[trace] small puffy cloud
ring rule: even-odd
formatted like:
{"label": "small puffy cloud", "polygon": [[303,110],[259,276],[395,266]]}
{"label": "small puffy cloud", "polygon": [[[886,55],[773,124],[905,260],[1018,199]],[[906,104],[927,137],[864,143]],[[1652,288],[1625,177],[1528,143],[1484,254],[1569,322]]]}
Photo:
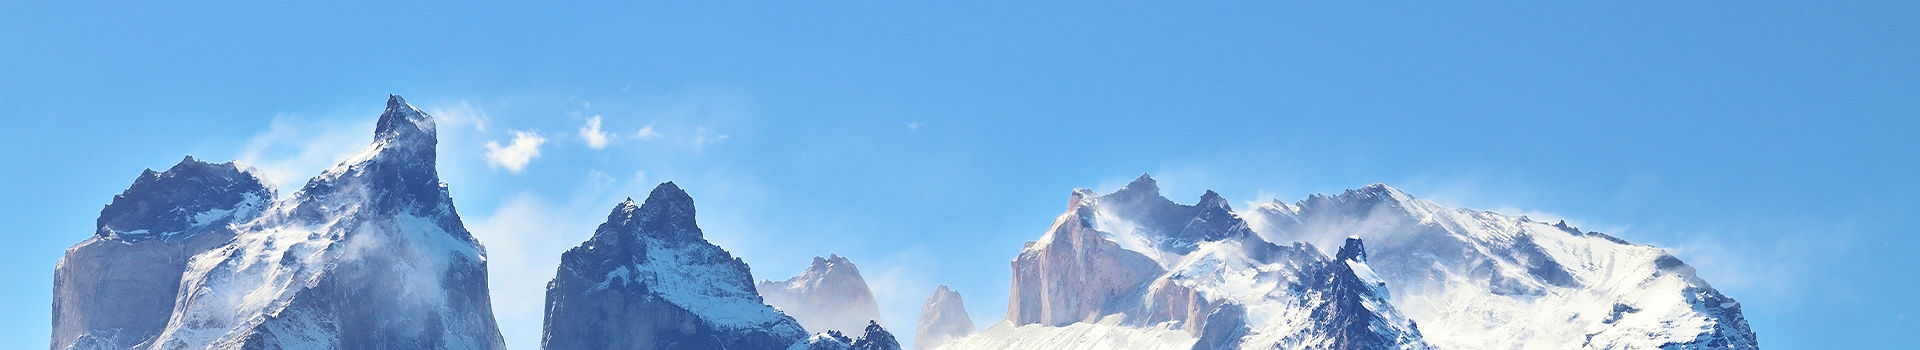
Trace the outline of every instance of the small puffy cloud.
{"label": "small puffy cloud", "polygon": [[916,131],[921,127],[921,123],[917,122],[911,122],[906,125],[907,128],[911,131]]}
{"label": "small puffy cloud", "polygon": [[601,129],[602,119],[600,115],[595,115],[587,120],[586,124],[579,129],[579,135],[587,143],[588,147],[595,149],[603,149],[607,144],[611,135],[605,132]]}
{"label": "small puffy cloud", "polygon": [[488,163],[493,167],[504,168],[513,173],[518,173],[524,170],[526,165],[534,158],[540,156],[539,146],[547,140],[535,132],[514,130],[514,136],[507,146],[501,146],[496,142],[490,141],[484,146],[488,149],[486,156]]}
{"label": "small puffy cloud", "polygon": [[647,125],[636,132],[633,138],[644,141],[656,139],[661,137],[663,135],[656,131],[653,125]]}

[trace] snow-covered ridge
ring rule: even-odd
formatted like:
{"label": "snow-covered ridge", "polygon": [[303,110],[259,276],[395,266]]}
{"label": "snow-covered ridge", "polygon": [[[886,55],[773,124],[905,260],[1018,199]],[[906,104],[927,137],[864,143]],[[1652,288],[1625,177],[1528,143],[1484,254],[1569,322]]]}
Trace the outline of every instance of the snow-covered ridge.
{"label": "snow-covered ridge", "polygon": [[[1068,208],[1036,242],[1029,242],[1014,261],[1014,281],[1007,328],[1031,331],[986,331],[953,344],[1028,344],[1034,334],[1075,337],[1061,328],[1093,324],[1141,330],[1177,329],[1193,337],[1194,348],[1433,348],[1456,349],[1509,348],[1757,348],[1735,301],[1715,291],[1686,265],[1659,248],[1632,244],[1612,236],[1490,212],[1445,208],[1379,182],[1335,195],[1313,195],[1301,201],[1263,203],[1242,214],[1210,190],[1194,205],[1180,205],[1160,196],[1152,178],[1143,176],[1114,193],[1102,196],[1083,189],[1073,191]],[[1099,343],[1091,338],[1072,341],[1053,339],[1064,344]],[[1315,246],[1342,247],[1338,252],[1322,251]],[[1132,258],[1152,263],[1121,263]]]}
{"label": "snow-covered ridge", "polygon": [[236,237],[227,245],[193,257],[183,278],[175,312],[163,333],[146,345],[154,349],[199,349],[353,347],[403,345],[422,348],[500,348],[503,344],[493,320],[485,284],[485,252],[461,222],[435,170],[436,141],[430,117],[396,96],[390,96],[373,143],[359,154],[311,179],[301,190],[272,204],[258,218],[236,226]]}
{"label": "snow-covered ridge", "polygon": [[1393,187],[1378,183],[1332,196],[1314,195],[1295,203],[1271,202],[1250,211],[1254,229],[1269,240],[1323,242],[1351,235],[1368,239],[1372,268],[1387,285],[1399,310],[1419,323],[1426,338],[1442,348],[1659,348],[1664,347],[1757,348],[1756,340],[1734,302],[1714,290],[1677,259],[1660,248],[1636,244],[1595,232],[1584,232],[1562,223],[1549,224],[1492,212],[1448,208],[1411,196]]}
{"label": "snow-covered ridge", "polygon": [[[1013,263],[1014,281],[1008,321],[1014,330],[1034,325],[1068,328],[1086,323],[1143,329],[1175,329],[1194,339],[1186,344],[1203,348],[1324,347],[1425,347],[1410,322],[1372,322],[1390,318],[1391,305],[1383,302],[1373,308],[1331,306],[1360,303],[1371,295],[1350,292],[1335,275],[1349,267],[1338,265],[1308,244],[1278,245],[1259,238],[1220,195],[1208,190],[1195,205],[1180,205],[1160,195],[1156,181],[1144,175],[1114,193],[1099,196],[1085,189],[1074,190],[1067,209],[1038,241],[1029,243]],[[1328,321],[1331,316],[1363,321],[1370,330],[1396,335],[1382,339],[1347,336],[1352,328]],[[985,332],[970,338],[1053,333],[1052,331]],[[963,339],[954,344],[1020,344],[1026,341],[1008,339],[980,342]],[[1092,340],[1065,344],[1100,343]]]}

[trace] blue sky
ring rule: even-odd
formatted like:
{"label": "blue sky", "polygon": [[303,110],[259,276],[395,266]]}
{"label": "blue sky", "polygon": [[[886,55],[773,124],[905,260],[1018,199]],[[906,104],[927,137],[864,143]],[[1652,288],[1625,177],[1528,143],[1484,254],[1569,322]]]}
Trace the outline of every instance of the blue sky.
{"label": "blue sky", "polygon": [[[290,189],[366,141],[387,94],[396,93],[441,118],[441,171],[468,226],[490,250],[496,314],[514,349],[537,346],[540,295],[561,251],[584,239],[618,200],[672,180],[695,196],[708,237],[749,262],[759,278],[781,279],[801,271],[812,256],[837,253],[854,259],[877,291],[890,329],[910,330],[920,304],[939,282],[955,286],[982,328],[1004,316],[1010,260],[1061,212],[1072,187],[1110,191],[1145,171],[1159,177],[1168,196],[1187,204],[1211,188],[1238,203],[1329,193],[1380,181],[1443,204],[1566,219],[1583,227],[1673,249],[1723,292],[1740,300],[1762,343],[1771,348],[1885,348],[1907,346],[1920,329],[1915,228],[1920,226],[1920,10],[1914,2],[1657,4],[1637,3],[1344,6],[1273,2],[1195,6],[1129,3],[969,4],[782,3],[634,4],[299,5],[242,3],[200,8],[0,1],[0,8],[0,197],[0,238],[0,348],[31,349],[47,344],[52,269],[64,248],[87,237],[100,208],[145,168],[165,169],[183,156],[250,162]],[[605,143],[594,147],[588,122],[597,117]]]}

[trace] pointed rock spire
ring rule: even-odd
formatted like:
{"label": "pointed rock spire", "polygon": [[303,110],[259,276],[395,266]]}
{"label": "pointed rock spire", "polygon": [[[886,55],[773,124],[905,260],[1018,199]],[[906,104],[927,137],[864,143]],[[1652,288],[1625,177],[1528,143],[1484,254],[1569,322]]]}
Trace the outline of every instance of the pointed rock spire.
{"label": "pointed rock spire", "polygon": [[1353,260],[1361,262],[1366,262],[1366,253],[1361,239],[1357,236],[1350,236],[1345,240],[1345,244],[1340,249],[1336,255],[1336,260]]}
{"label": "pointed rock spire", "polygon": [[390,95],[384,111],[377,122],[375,134],[377,139],[381,140],[403,138],[415,138],[422,137],[433,140],[436,136],[436,126],[432,117],[409,104],[400,95]]}
{"label": "pointed rock spire", "polygon": [[1199,201],[1195,206],[1202,208],[1213,208],[1215,207],[1231,211],[1231,208],[1228,202],[1220,195],[1214,191],[1209,189],[1202,196]]}
{"label": "pointed rock spire", "polygon": [[703,239],[703,233],[697,228],[694,200],[683,190],[674,183],[669,181],[656,186],[637,209],[637,214],[643,233],[678,240]]}

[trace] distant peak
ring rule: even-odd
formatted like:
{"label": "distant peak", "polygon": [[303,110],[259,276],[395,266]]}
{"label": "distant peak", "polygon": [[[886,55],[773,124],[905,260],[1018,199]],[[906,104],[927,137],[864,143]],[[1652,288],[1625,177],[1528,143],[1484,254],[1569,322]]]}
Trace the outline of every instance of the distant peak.
{"label": "distant peak", "polygon": [[406,102],[400,95],[390,95],[389,100],[383,113],[377,122],[375,135],[376,139],[384,140],[393,139],[411,139],[422,138],[431,140],[436,137],[436,128],[432,117]]}
{"label": "distant peak", "polygon": [[1157,181],[1151,177],[1149,173],[1144,173],[1118,191],[1126,192],[1129,191],[1156,194],[1160,193],[1157,185]]}
{"label": "distant peak", "polygon": [[1361,238],[1357,236],[1349,236],[1336,255],[1336,260],[1353,260],[1362,262],[1366,262],[1366,254],[1363,243]]}
{"label": "distant peak", "polygon": [[1405,202],[1409,201],[1413,198],[1402,191],[1383,182],[1375,182],[1360,188],[1346,191],[1341,197],[1353,198],[1355,197],[1366,198],[1385,199],[1397,202]]}
{"label": "distant peak", "polygon": [[824,258],[815,256],[809,268],[811,270],[824,271],[831,268],[845,269],[854,267],[851,261],[844,257],[840,256],[835,253],[830,253],[829,256]]}

